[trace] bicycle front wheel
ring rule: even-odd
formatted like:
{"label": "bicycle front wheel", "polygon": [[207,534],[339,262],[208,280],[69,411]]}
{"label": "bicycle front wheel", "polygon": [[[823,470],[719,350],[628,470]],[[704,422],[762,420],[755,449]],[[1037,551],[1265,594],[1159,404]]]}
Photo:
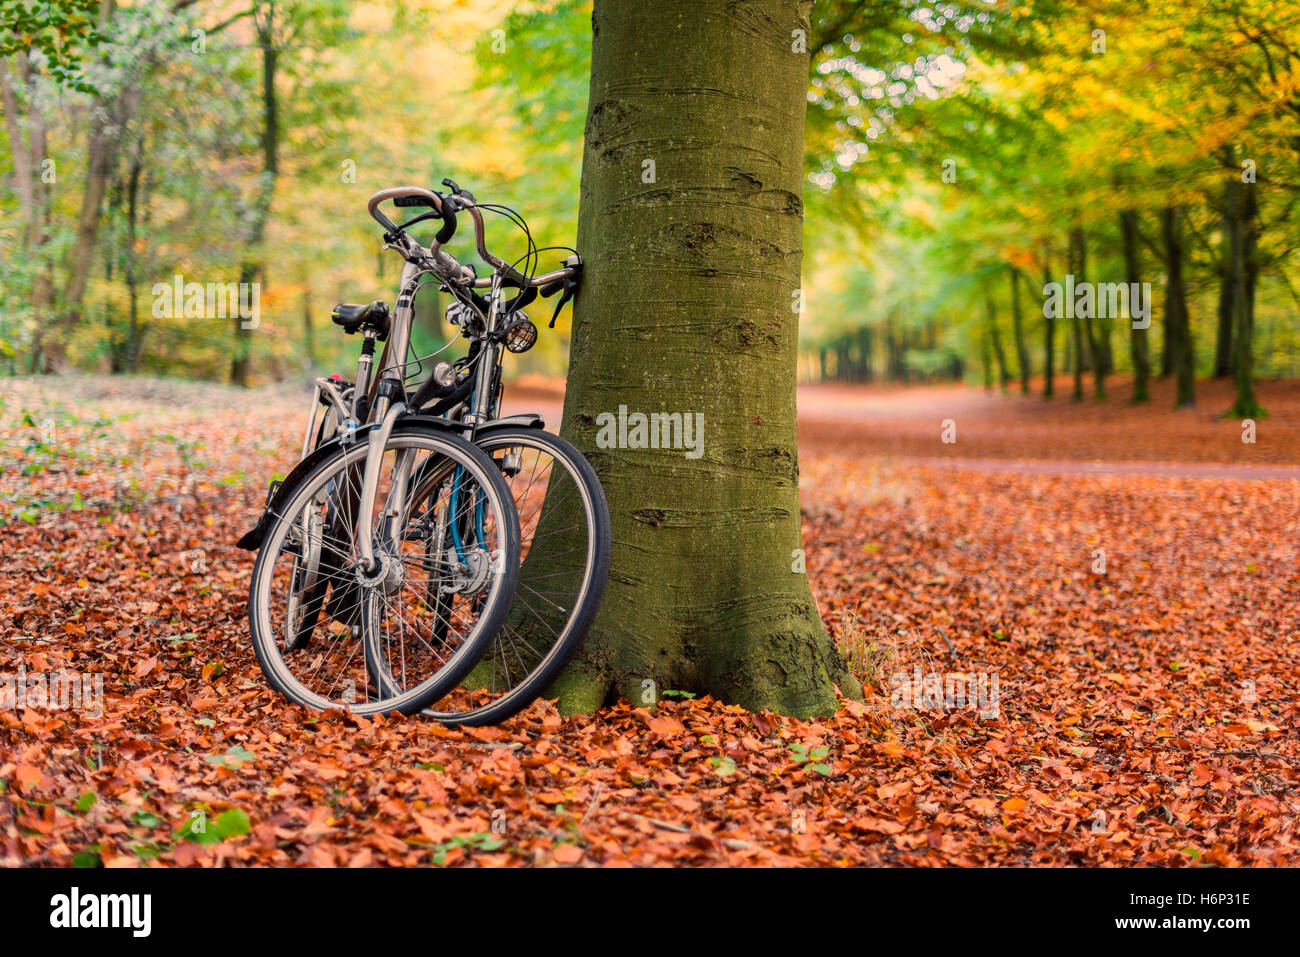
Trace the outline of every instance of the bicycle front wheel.
{"label": "bicycle front wheel", "polygon": [[[498,467],[481,451],[457,435],[418,426],[398,424],[383,451],[378,492],[371,515],[360,516],[361,478],[369,445],[363,441],[338,448],[304,477],[276,510],[255,563],[249,601],[250,625],[257,659],[272,686],[292,700],[315,709],[341,708],[360,714],[417,712],[446,694],[470,672],[505,621],[519,574],[519,532],[514,500]],[[355,531],[363,520],[373,529],[374,564],[362,561]],[[422,506],[418,514],[407,506],[418,475]],[[381,686],[371,677],[378,672],[395,678]]]}

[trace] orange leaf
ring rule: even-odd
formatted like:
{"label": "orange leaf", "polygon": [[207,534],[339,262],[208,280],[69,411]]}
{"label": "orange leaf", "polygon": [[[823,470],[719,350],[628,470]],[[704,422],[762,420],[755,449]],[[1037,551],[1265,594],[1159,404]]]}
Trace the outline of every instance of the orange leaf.
{"label": "orange leaf", "polygon": [[427,817],[413,813],[412,818],[420,829],[422,834],[429,840],[433,842],[441,842],[447,840],[451,835],[450,830],[445,826],[438,823]]}
{"label": "orange leaf", "polygon": [[970,798],[962,803],[977,813],[983,815],[990,816],[996,813],[997,807],[996,803],[992,799],[986,798]]}
{"label": "orange leaf", "polygon": [[25,764],[21,764],[16,767],[15,779],[19,786],[25,790],[33,788],[39,785],[42,775],[41,771],[37,768],[31,765]]}
{"label": "orange leaf", "polygon": [[576,845],[567,843],[554,846],[552,855],[554,860],[560,864],[574,864],[583,858],[583,850]]}
{"label": "orange leaf", "polygon": [[650,730],[658,734],[669,736],[675,734],[681,733],[685,731],[685,726],[672,717],[665,716],[651,718],[648,723]]}

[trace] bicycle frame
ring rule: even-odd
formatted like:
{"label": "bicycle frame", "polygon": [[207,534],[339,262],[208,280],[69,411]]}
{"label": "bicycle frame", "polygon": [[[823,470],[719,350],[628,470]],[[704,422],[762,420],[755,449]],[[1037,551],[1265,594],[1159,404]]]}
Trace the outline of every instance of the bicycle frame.
{"label": "bicycle frame", "polygon": [[[405,258],[388,338],[372,376],[369,351],[363,351],[351,409],[351,422],[377,425],[367,435],[368,447],[363,474],[358,516],[354,519],[360,556],[367,572],[375,571],[374,530],[369,519],[374,509],[384,448],[398,419],[410,410],[405,402],[404,373],[414,319],[414,299],[422,278],[431,273],[443,282],[491,290],[487,298],[489,305],[476,362],[474,387],[467,408],[462,408],[457,417],[473,442],[478,427],[496,417],[496,395],[493,387],[504,349],[496,335],[503,304],[502,285],[507,279],[524,289],[572,279],[577,273],[571,266],[528,279],[486,249],[482,216],[469,192],[457,190],[461,209],[473,217],[478,253],[493,269],[492,275],[481,279],[442,250],[439,240],[426,250],[377,208],[385,200],[401,201],[413,196],[437,211],[443,211],[454,232],[455,203],[420,187],[396,187],[377,192],[368,203],[369,212],[385,229],[386,248],[396,248]],[[382,520],[390,521],[403,513],[410,480],[408,455],[402,453],[395,464],[393,485],[386,500]],[[365,420],[359,415],[365,403]]]}
{"label": "bicycle frame", "polygon": [[[397,303],[387,343],[372,381],[366,384],[369,409],[366,422],[379,424],[368,433],[368,449],[363,474],[357,520],[357,541],[360,557],[368,571],[375,568],[374,529],[368,518],[374,513],[384,447],[397,421],[409,409],[404,401],[392,401],[387,393],[404,394],[403,363],[408,352],[414,317],[414,297],[422,277],[429,274],[440,275],[437,270],[407,261],[401,273]],[[468,428],[468,437],[472,442],[476,426],[493,418],[495,404],[492,385],[501,356],[501,347],[493,338],[499,318],[501,298],[498,277],[494,277],[486,331],[476,363],[472,408],[459,418]],[[403,513],[409,482],[409,455],[401,454],[394,466],[394,479],[380,520],[390,521]],[[353,418],[358,418],[362,398],[361,383],[358,383],[352,409]],[[463,555],[463,545],[457,533],[455,542],[458,554]],[[481,519],[479,515],[475,530],[481,530]],[[384,380],[393,382],[394,386],[385,388]]]}
{"label": "bicycle frame", "polygon": [[[372,382],[367,385],[369,412],[367,421],[377,423],[379,427],[370,431],[357,519],[357,541],[360,557],[368,571],[375,568],[374,531],[369,518],[374,511],[384,448],[398,419],[409,410],[404,400],[392,401],[389,394],[404,395],[403,364],[408,353],[414,314],[414,297],[421,278],[430,273],[439,274],[434,269],[417,265],[407,261],[402,270],[396,307],[388,340]],[[394,477],[381,520],[390,520],[402,514],[409,481],[409,455],[401,454],[394,466]],[[488,341],[480,355],[477,373],[481,377],[485,368],[490,378],[492,365],[496,360],[495,345]],[[357,419],[361,401],[361,384],[358,383],[352,414]],[[466,419],[473,440],[473,427],[479,420],[477,415]],[[489,330],[493,329],[497,310],[494,305],[489,318]],[[476,398],[480,391],[481,378],[475,389]],[[457,552],[462,553],[461,542],[457,540]],[[385,387],[385,381],[393,382],[393,387]]]}

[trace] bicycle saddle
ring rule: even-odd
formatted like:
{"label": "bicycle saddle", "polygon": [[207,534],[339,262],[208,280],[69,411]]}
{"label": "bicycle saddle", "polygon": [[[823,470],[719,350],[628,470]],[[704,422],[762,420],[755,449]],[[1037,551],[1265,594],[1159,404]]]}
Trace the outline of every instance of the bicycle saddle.
{"label": "bicycle saddle", "polygon": [[339,304],[334,307],[331,316],[332,321],[350,335],[366,325],[373,326],[383,334],[387,334],[389,323],[389,313],[387,303],[377,300],[367,304]]}

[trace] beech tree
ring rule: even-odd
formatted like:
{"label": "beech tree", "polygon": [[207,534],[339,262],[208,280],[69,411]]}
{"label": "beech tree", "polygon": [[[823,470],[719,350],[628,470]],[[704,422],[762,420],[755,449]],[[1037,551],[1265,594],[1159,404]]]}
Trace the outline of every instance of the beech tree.
{"label": "beech tree", "polygon": [[[809,67],[809,0],[753,0],[743,4],[670,0],[651,5],[596,0],[592,19],[593,47],[577,242],[587,264],[572,337],[562,432],[588,455],[604,483],[612,516],[613,558],[603,605],[583,648],[553,688],[564,710],[589,712],[615,696],[648,705],[669,689],[710,694],[753,710],[767,708],[804,717],[836,709],[835,687],[856,698],[861,692],[824,628],[805,573],[798,496],[795,395],[802,247],[803,132]],[[703,414],[703,454],[689,459],[683,449],[600,447],[597,418],[624,406],[629,412]]]}

